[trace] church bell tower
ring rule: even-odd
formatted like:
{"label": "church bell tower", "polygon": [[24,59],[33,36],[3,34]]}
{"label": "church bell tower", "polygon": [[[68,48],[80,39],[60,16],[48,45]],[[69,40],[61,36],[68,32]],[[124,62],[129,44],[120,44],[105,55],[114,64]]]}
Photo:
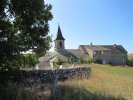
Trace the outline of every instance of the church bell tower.
{"label": "church bell tower", "polygon": [[56,39],[54,40],[55,44],[55,46],[54,50],[56,51],[60,51],[65,49],[65,44],[64,46],[65,41],[64,36],[63,38],[62,33],[59,25],[58,24],[58,29]]}

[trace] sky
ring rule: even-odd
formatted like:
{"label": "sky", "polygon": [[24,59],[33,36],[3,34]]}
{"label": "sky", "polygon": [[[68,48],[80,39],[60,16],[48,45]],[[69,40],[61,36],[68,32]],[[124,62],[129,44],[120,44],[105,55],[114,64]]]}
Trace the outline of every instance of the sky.
{"label": "sky", "polygon": [[[59,23],[62,33],[65,39],[65,48],[68,49],[77,49],[79,45],[90,45],[91,41],[94,45],[114,45],[112,44],[122,45],[128,52],[129,53],[133,53],[133,0],[45,0],[46,5],[47,4],[51,4],[52,5],[52,9],[51,11],[53,15],[53,19],[49,22],[50,28],[49,36],[50,35],[52,35],[52,39],[54,40],[57,34],[58,24]],[[49,50],[52,51],[54,50],[54,41],[52,42],[53,47]]]}

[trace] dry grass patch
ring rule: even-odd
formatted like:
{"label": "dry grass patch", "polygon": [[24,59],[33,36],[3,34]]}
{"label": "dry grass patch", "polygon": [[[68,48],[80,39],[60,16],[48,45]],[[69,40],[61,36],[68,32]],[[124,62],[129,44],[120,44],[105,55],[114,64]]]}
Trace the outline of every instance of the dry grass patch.
{"label": "dry grass patch", "polygon": [[110,96],[110,95],[116,98],[118,97],[128,100],[132,100],[133,96],[133,68],[130,67],[126,68],[128,67],[117,66],[113,67],[108,65],[102,65],[94,64],[90,64],[92,65],[88,65],[92,67],[92,77],[88,80],[76,80],[72,82],[70,82],[73,86],[77,85],[77,87],[82,87],[88,91],[92,92],[92,93],[108,95]]}

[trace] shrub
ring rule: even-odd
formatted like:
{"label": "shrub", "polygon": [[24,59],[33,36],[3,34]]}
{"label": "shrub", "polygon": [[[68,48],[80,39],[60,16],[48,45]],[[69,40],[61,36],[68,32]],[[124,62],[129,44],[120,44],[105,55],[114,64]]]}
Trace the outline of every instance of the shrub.
{"label": "shrub", "polygon": [[93,63],[93,59],[91,58],[89,58],[87,62],[89,64]]}
{"label": "shrub", "polygon": [[81,58],[80,56],[78,60],[79,64],[83,64],[83,61],[84,63],[82,56]]}
{"label": "shrub", "polygon": [[112,61],[109,61],[109,64],[112,65],[113,65]]}
{"label": "shrub", "polygon": [[21,54],[20,62],[21,60],[20,65],[22,67],[33,67],[38,63],[38,59],[36,54],[23,54],[22,56]]}
{"label": "shrub", "polygon": [[93,62],[98,64],[102,64],[102,60],[101,59],[97,59],[95,58],[94,57]]}
{"label": "shrub", "polygon": [[128,60],[128,66],[133,66],[133,58],[129,59]]}
{"label": "shrub", "polygon": [[0,70],[8,70],[6,69],[11,70],[17,70],[21,68],[28,67],[26,68],[36,67],[34,66],[38,63],[38,59],[36,54],[21,54],[18,59],[19,60],[15,60],[7,61],[7,64],[2,66],[5,66],[3,67],[0,66]]}
{"label": "shrub", "polygon": [[57,64],[58,65],[62,65],[63,61],[60,57],[57,57],[56,65]]}
{"label": "shrub", "polygon": [[68,57],[68,61],[71,65],[72,64],[74,63],[74,59],[72,55],[69,59]]}

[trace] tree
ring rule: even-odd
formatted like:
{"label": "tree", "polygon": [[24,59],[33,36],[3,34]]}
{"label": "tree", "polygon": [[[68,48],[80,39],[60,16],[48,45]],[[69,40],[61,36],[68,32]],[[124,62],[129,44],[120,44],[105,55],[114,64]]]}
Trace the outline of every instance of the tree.
{"label": "tree", "polygon": [[25,54],[21,55],[19,66],[24,67],[28,67],[26,68],[30,67],[28,68],[35,67],[36,63],[37,65],[38,60],[36,54]]}
{"label": "tree", "polygon": [[2,0],[0,3],[0,60],[0,69],[10,69],[15,68],[18,64],[21,53],[30,50],[32,50],[39,56],[43,55],[48,50],[49,50],[51,45],[50,45],[52,41],[50,36],[48,35],[49,29],[49,25],[48,23],[52,18],[53,17],[51,12],[52,6],[47,4],[45,4],[44,0]]}

